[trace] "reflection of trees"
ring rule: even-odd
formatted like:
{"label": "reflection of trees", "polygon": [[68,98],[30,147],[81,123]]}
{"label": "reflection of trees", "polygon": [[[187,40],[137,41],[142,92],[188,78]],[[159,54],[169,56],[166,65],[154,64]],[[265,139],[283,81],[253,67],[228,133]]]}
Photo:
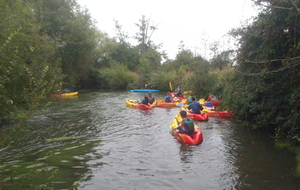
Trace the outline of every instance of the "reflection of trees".
{"label": "reflection of trees", "polygon": [[[48,148],[44,148],[44,150],[40,150],[40,148],[36,148],[27,152],[26,154],[19,157],[13,157],[14,161],[9,162],[2,168],[6,170],[6,173],[1,175],[1,181],[11,177],[11,180],[7,181],[7,183],[1,185],[8,189],[15,189],[20,186],[29,189],[34,189],[43,186],[54,187],[54,189],[68,189],[73,186],[75,181],[81,180],[85,180],[91,177],[87,162],[91,160],[103,158],[103,155],[93,150],[93,147],[98,146],[100,140],[90,141],[80,140],[76,141],[68,141],[48,143]],[[22,162],[16,160],[27,160]],[[16,163],[18,163],[18,167],[16,167]]]}

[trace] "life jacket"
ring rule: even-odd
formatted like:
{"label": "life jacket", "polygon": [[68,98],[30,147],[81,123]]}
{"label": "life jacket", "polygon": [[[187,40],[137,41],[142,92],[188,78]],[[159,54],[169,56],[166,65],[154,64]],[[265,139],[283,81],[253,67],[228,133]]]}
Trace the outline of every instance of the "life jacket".
{"label": "life jacket", "polygon": [[217,101],[218,100],[216,96],[215,95],[212,99],[212,101]]}
{"label": "life jacket", "polygon": [[189,97],[188,98],[188,105],[192,104],[193,100],[192,102],[192,96],[191,96]]}
{"label": "life jacket", "polygon": [[153,102],[153,98],[148,98],[149,103],[152,104]]}
{"label": "life jacket", "polygon": [[[188,118],[188,119],[181,121],[184,122],[185,123],[188,129],[188,133],[191,134],[194,132],[194,121],[192,119]],[[182,124],[183,127],[183,123]]]}

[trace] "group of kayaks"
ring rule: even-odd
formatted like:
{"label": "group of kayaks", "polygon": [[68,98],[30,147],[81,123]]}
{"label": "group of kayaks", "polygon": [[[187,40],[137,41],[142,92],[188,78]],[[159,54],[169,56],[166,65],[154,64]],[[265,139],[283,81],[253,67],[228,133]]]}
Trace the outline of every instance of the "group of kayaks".
{"label": "group of kayaks", "polygon": [[180,103],[179,102],[175,103],[177,102],[166,102],[163,100],[158,100],[154,102],[151,104],[145,105],[140,103],[139,100],[126,99],[126,101],[125,101],[127,106],[130,107],[142,109],[152,109],[154,107],[162,107],[166,108],[173,107],[178,107],[176,106]]}
{"label": "group of kayaks", "polygon": [[[199,102],[203,107],[202,113],[198,114],[192,113],[187,109],[187,99],[183,98],[179,100],[181,101],[175,102],[166,102],[163,100],[157,100],[151,104],[145,105],[140,103],[140,101],[136,100],[126,99],[126,106],[141,109],[151,109],[154,107],[161,107],[165,108],[176,107],[180,107],[182,111],[183,110],[187,110],[187,117],[197,121],[208,121],[209,117],[214,117],[229,118],[233,116],[233,113],[230,111],[219,111],[215,109],[215,103],[207,102],[203,99],[200,99]],[[175,129],[182,120],[180,114],[177,114],[174,118],[170,127],[172,130],[172,134],[181,142],[189,144],[194,145],[200,144],[203,140],[203,134],[199,126],[194,122],[194,132],[190,137],[190,135],[178,133]],[[219,101],[218,106],[220,102],[221,101]]]}
{"label": "group of kayaks", "polygon": [[201,99],[199,101],[203,106],[204,110],[201,111],[203,112],[199,114],[195,114],[188,111],[186,107],[186,103],[187,103],[186,99],[182,99],[182,101],[178,102],[166,102],[163,100],[157,100],[151,104],[145,105],[140,103],[138,100],[126,99],[126,106],[141,109],[151,109],[154,107],[170,108],[173,107],[181,107],[181,109],[186,110],[188,113],[188,117],[194,120],[203,121],[207,121],[209,116],[210,117],[214,117],[229,118],[233,116],[233,112],[224,110],[218,111],[209,101],[208,103]]}

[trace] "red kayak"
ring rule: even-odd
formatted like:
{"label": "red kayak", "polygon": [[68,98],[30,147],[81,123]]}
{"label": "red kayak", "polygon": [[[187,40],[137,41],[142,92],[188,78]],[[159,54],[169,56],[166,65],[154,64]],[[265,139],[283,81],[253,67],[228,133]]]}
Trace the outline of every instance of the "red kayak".
{"label": "red kayak", "polygon": [[194,132],[192,136],[192,137],[186,134],[181,134],[177,132],[174,129],[173,131],[173,135],[181,142],[188,143],[186,144],[196,145],[201,143],[202,141],[203,143],[203,134],[200,128],[196,125],[195,126]]}
{"label": "red kayak", "polygon": [[131,107],[145,110],[146,109],[152,109],[152,105],[150,104],[147,105],[143,104],[139,104],[137,100],[134,100],[126,99],[126,105],[129,107]]}
{"label": "red kayak", "polygon": [[233,112],[229,111],[208,111],[207,114],[209,117],[216,117],[229,118],[233,116]]}
{"label": "red kayak", "polygon": [[180,97],[176,96],[177,92],[170,92],[170,96],[172,97],[176,97],[175,96],[179,99],[182,100],[187,98],[185,97]]}
{"label": "red kayak", "polygon": [[187,112],[187,117],[193,119],[193,120],[204,121],[208,121],[208,114],[206,113],[202,113],[198,114]]}
{"label": "red kayak", "polygon": [[221,102],[219,101],[221,100],[216,100],[218,101],[212,101],[213,106],[218,107],[219,107]]}
{"label": "red kayak", "polygon": [[148,105],[141,104],[136,106],[138,107],[136,108],[141,109],[145,109],[143,110],[148,109],[152,109],[152,105],[148,104]]}

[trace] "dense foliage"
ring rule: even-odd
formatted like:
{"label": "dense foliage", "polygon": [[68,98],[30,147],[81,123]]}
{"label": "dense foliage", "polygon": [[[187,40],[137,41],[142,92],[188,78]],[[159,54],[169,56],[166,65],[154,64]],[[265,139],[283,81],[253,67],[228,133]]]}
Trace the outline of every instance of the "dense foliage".
{"label": "dense foliage", "polygon": [[300,1],[285,1],[261,0],[256,2],[264,7],[264,8],[255,21],[249,26],[240,29],[234,33],[240,37],[240,47],[238,53],[238,63],[235,69],[234,76],[230,81],[230,86],[226,89],[226,93],[225,97],[230,107],[236,114],[239,119],[248,121],[252,128],[270,131],[280,137],[288,137],[300,141],[300,120],[299,116],[300,94],[299,78],[300,64],[300,13],[299,9],[300,5]]}
{"label": "dense foliage", "polygon": [[37,20],[32,12],[32,7],[31,5],[20,0],[13,1],[1,1],[1,8],[0,15],[1,19],[0,36],[1,34],[0,43],[0,107],[1,105],[0,114],[1,122],[6,122],[8,116],[15,115],[23,115],[23,110],[28,110],[30,111],[39,105],[41,100],[48,94],[54,85],[62,79],[60,58],[56,56],[56,48],[58,44],[47,35],[41,32],[41,25]]}

